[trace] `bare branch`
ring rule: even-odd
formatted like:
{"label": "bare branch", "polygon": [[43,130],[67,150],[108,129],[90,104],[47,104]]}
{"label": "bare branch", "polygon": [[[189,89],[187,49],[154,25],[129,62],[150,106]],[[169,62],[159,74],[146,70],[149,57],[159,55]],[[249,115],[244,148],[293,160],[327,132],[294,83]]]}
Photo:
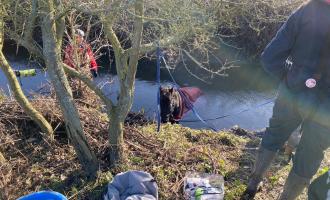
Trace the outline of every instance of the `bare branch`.
{"label": "bare branch", "polygon": [[184,66],[188,73],[197,79],[205,83],[209,84],[211,83],[203,79],[191,71],[187,65],[183,57],[182,51],[180,51],[180,54],[183,66]]}
{"label": "bare branch", "polygon": [[192,55],[187,51],[183,49],[182,50],[188,57],[189,58],[197,65],[202,69],[213,74],[220,76],[228,76],[228,74],[226,74],[226,70],[231,69],[229,68],[238,67],[236,66],[230,66],[232,65],[226,66],[224,65],[218,68],[220,69],[216,71],[212,71],[212,70],[207,68],[201,63]]}
{"label": "bare branch", "polygon": [[101,89],[96,86],[95,85],[86,75],[80,73],[74,69],[70,67],[63,63],[63,65],[65,72],[74,77],[80,80],[84,83],[99,96],[106,106],[109,111],[111,110],[114,105],[112,101],[105,95]]}
{"label": "bare branch", "polygon": [[65,16],[68,12],[70,9],[71,8],[65,9],[64,8],[62,3],[58,3],[57,8],[57,12],[62,12],[62,14],[61,15],[55,16],[56,32],[57,45],[57,49],[61,50],[62,46],[62,42],[64,34],[65,28]]}
{"label": "bare branch", "polygon": [[34,42],[35,43],[31,43],[18,35],[12,31],[7,31],[8,34],[10,38],[16,41],[18,45],[20,45],[24,47],[32,54],[38,57],[43,59],[43,54],[41,48],[37,46],[38,45]]}
{"label": "bare branch", "polygon": [[15,74],[7,60],[4,55],[2,51],[4,37],[4,23],[3,16],[0,16],[0,67],[8,80],[8,82],[16,100],[23,109],[28,115],[30,117],[36,122],[43,132],[47,134],[47,135],[50,139],[54,139],[53,134],[53,130],[51,126],[47,121],[31,104],[24,94],[17,79]]}
{"label": "bare branch", "polygon": [[[184,37],[185,38],[187,37],[183,35],[180,36],[170,36],[166,38],[164,38],[158,41],[156,41],[146,44],[141,45],[140,50],[140,54],[143,54],[151,52],[156,50],[158,43],[160,47],[163,48],[169,47],[169,46],[183,41]],[[132,50],[131,48],[126,50],[129,55]]]}
{"label": "bare branch", "polygon": [[37,0],[32,0],[32,7],[31,12],[29,16],[27,21],[27,25],[25,29],[24,36],[24,40],[31,42],[33,41],[33,30],[34,30],[38,12],[37,10],[38,8]]}
{"label": "bare branch", "polygon": [[116,52],[119,54],[124,52],[124,50],[120,43],[120,42],[114,31],[112,27],[112,22],[104,19],[103,22],[105,28],[105,32],[107,36],[107,37],[111,43],[114,50]]}

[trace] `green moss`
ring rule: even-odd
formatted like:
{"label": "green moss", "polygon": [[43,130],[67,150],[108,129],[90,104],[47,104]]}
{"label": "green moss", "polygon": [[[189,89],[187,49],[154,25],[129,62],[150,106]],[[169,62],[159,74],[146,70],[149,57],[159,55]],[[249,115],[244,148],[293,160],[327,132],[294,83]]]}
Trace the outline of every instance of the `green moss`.
{"label": "green moss", "polygon": [[229,187],[225,187],[225,200],[234,200],[239,199],[239,198],[243,193],[246,188],[246,186],[239,180],[237,180],[233,182]]}
{"label": "green moss", "polygon": [[272,186],[274,187],[278,182],[280,178],[280,176],[279,175],[275,175],[270,177],[269,176],[269,180]]}
{"label": "green moss", "polygon": [[318,171],[317,176],[319,176],[323,175],[323,174],[328,172],[329,171],[329,167],[325,166],[327,167],[324,167]]}
{"label": "green moss", "polygon": [[132,163],[133,164],[142,164],[144,161],[144,159],[140,157],[136,156],[134,156],[130,158],[130,160]]}

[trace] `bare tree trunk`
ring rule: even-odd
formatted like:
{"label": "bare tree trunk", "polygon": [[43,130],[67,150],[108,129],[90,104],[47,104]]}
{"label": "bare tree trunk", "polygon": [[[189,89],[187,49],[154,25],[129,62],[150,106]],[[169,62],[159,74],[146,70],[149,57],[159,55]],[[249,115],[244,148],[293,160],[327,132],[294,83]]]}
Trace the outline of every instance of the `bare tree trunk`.
{"label": "bare tree trunk", "polygon": [[57,98],[60,104],[64,117],[66,125],[66,129],[68,136],[74,147],[78,158],[88,176],[92,178],[96,176],[96,173],[98,169],[98,165],[97,160],[95,155],[92,151],[90,147],[84,134],[82,126],[80,121],[78,112],[74,104],[70,87],[62,66],[62,62],[60,54],[60,46],[57,42],[58,35],[56,35],[56,30],[54,21],[54,12],[55,12],[53,4],[51,0],[43,2],[42,7],[47,15],[43,16],[42,30],[43,44],[43,52],[44,56],[51,80],[55,90]]}
{"label": "bare tree trunk", "polygon": [[109,133],[109,138],[110,154],[109,152],[110,160],[110,164],[112,168],[122,163],[123,153],[123,146],[122,146],[124,141],[123,136],[124,121],[126,115],[124,115],[118,111],[117,106],[116,108],[112,110],[109,116],[110,120]]}
{"label": "bare tree trunk", "polygon": [[54,139],[53,134],[53,130],[51,126],[45,118],[35,109],[33,107],[24,94],[17,79],[15,74],[2,52],[3,45],[4,39],[3,34],[4,36],[4,24],[3,19],[4,18],[0,17],[0,67],[3,71],[5,75],[8,80],[10,87],[14,94],[15,99],[16,99],[19,104],[27,114],[27,115],[31,117],[34,122],[36,122],[43,132],[47,134],[51,139]]}
{"label": "bare tree trunk", "polygon": [[119,77],[120,87],[120,91],[118,103],[116,107],[112,109],[109,116],[110,120],[109,134],[110,156],[110,160],[112,167],[116,166],[117,164],[121,163],[123,156],[123,133],[124,121],[126,117],[132,106],[133,99],[134,93],[134,88],[135,78],[139,56],[139,51],[142,39],[143,27],[143,6],[144,8],[143,0],[137,0],[135,3],[135,11],[136,17],[134,25],[134,37],[132,40],[132,50],[129,54],[120,50],[120,43],[119,45],[112,29],[113,28],[109,28],[109,24],[106,25],[106,29],[108,32],[108,36],[113,43],[115,43],[114,48],[115,48],[116,66]]}
{"label": "bare tree trunk", "polygon": [[22,90],[14,72],[7,61],[2,52],[0,52],[0,67],[3,71],[7,79],[11,89],[13,92],[15,98],[19,104],[27,114],[29,116],[38,124],[42,131],[43,132],[47,134],[51,139],[54,139],[53,132],[53,130],[51,126],[45,118],[35,109],[33,107],[26,97],[25,96]]}

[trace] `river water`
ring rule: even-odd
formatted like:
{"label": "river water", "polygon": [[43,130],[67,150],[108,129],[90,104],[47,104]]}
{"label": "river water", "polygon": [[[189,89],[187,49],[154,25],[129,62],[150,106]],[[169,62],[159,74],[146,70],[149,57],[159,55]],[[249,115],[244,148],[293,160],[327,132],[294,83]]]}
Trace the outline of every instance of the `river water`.
{"label": "river water", "polygon": [[[276,92],[274,85],[260,67],[256,66],[243,64],[240,68],[229,70],[229,77],[213,77],[205,75],[204,79],[210,83],[203,82],[191,76],[183,67],[179,66],[172,72],[178,84],[182,86],[192,86],[199,87],[203,92],[203,96],[200,97],[195,104],[196,111],[205,119],[215,118],[219,118],[208,122],[218,129],[228,129],[235,125],[238,125],[243,128],[251,130],[257,130],[265,128],[272,113],[273,101]],[[142,63],[137,73],[137,77],[135,89],[134,103],[132,109],[135,112],[143,110],[150,118],[155,119],[157,106],[156,99],[157,86],[155,82],[155,71],[156,73],[155,63],[152,62]],[[49,83],[47,73],[39,72],[36,76],[32,77],[21,78],[22,88],[27,95],[34,92],[47,93],[47,87],[43,87]],[[118,89],[117,76],[113,73],[102,73],[99,77],[94,80],[95,84],[103,85],[102,90],[114,100]],[[193,128],[205,128],[204,124],[198,121],[191,111],[184,116],[182,124]],[[20,69],[35,68],[35,66],[24,59],[18,59],[13,56],[9,56],[8,58],[12,66],[16,69]],[[10,94],[9,86],[2,71],[0,74],[0,84],[1,88],[6,94]],[[161,80],[162,84],[168,84],[172,82],[166,69],[162,68],[161,73]],[[110,80],[112,83],[105,84]]]}

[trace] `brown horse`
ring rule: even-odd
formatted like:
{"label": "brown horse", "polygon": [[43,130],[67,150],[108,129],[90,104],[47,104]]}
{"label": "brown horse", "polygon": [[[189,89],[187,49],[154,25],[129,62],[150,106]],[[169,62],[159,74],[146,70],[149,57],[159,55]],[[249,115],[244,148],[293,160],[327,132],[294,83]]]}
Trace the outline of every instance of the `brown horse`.
{"label": "brown horse", "polygon": [[171,122],[172,124],[175,123],[179,123],[179,120],[181,120],[184,114],[188,112],[191,108],[191,104],[195,102],[202,94],[201,90],[199,88],[193,87],[185,87],[177,89],[170,86],[164,87],[164,86],[160,88],[160,104],[161,122],[164,123]]}

